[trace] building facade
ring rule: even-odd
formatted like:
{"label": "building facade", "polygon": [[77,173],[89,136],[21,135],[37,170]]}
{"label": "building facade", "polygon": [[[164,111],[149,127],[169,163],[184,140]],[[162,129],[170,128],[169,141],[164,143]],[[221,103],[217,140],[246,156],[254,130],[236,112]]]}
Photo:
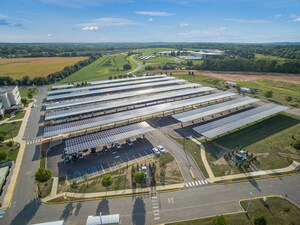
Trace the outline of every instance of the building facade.
{"label": "building facade", "polygon": [[0,87],[0,114],[3,116],[5,112],[10,112],[15,109],[23,108],[23,106],[21,104],[21,98],[18,86],[10,86],[6,87]]}

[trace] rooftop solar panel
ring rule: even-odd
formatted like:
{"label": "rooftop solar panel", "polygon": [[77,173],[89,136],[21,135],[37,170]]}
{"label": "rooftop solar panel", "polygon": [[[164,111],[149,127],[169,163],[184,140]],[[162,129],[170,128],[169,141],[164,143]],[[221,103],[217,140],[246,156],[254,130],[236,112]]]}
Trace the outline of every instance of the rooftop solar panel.
{"label": "rooftop solar panel", "polygon": [[200,134],[209,138],[211,138],[215,137],[219,135],[246,125],[264,118],[282,111],[284,111],[288,109],[288,107],[279,106],[274,104],[267,104],[262,106],[240,113],[221,119],[212,122],[193,128],[193,130]]}
{"label": "rooftop solar panel", "polygon": [[233,109],[238,107],[243,106],[254,103],[254,102],[258,102],[260,100],[247,97],[242,97],[244,98],[239,98],[229,101],[201,108],[173,115],[171,116],[174,118],[184,123],[185,122],[193,121],[194,120],[219,113]]}
{"label": "rooftop solar panel", "polygon": [[45,120],[49,120],[60,119],[78,115],[97,112],[111,109],[124,107],[127,106],[139,104],[143,104],[148,102],[152,102],[167,99],[174,98],[182,96],[192,95],[201,93],[214,90],[214,88],[206,87],[202,87],[204,88],[198,88],[194,89],[175,92],[169,93],[160,94],[149,96],[131,99],[130,99],[108,103],[104,103],[85,107],[71,109],[69,110],[64,110],[48,113],[45,114]]}
{"label": "rooftop solar panel", "polygon": [[95,117],[67,123],[63,124],[56,125],[44,128],[44,137],[49,137],[57,135],[86,129],[90,128],[118,122],[131,119],[149,115],[162,112],[168,111],[193,105],[228,97],[235,95],[234,93],[226,92],[220,92],[214,94],[177,101],[150,106],[126,111],[103,116]]}
{"label": "rooftop solar panel", "polygon": [[125,78],[121,79],[107,80],[96,81],[88,82],[93,85],[94,85],[110,83],[116,83],[126,81],[138,80],[145,79],[149,79],[162,78],[168,76],[166,75],[152,75],[150,76],[143,76],[139,77]]}
{"label": "rooftop solar panel", "polygon": [[144,88],[151,87],[159,86],[176,84],[181,82],[185,82],[186,81],[181,79],[178,79],[174,80],[161,82],[149,83],[136,85],[121,87],[110,88],[97,90],[87,91],[78,92],[65,94],[57,95],[47,96],[47,101],[59,100],[60,99],[76,98],[86,96],[94,95],[98,95],[110,93],[115,92],[120,92],[135,89],[140,89]]}
{"label": "rooftop solar panel", "polygon": [[56,89],[65,88],[69,88],[75,86],[72,84],[67,84],[65,85],[58,85],[52,86],[52,90]]}
{"label": "rooftop solar panel", "polygon": [[154,131],[155,129],[145,122],[141,122],[139,123],[133,124],[116,128],[95,133],[90,134],[83,136],[67,139],[65,142],[66,147],[65,148],[67,154],[78,153],[76,152],[84,150],[86,149],[95,148],[99,146],[104,145],[110,144],[117,141],[133,137],[138,135],[145,134],[149,132]]}
{"label": "rooftop solar panel", "polygon": [[128,81],[118,83],[106,84],[93,86],[89,86],[76,88],[62,89],[63,90],[48,91],[48,95],[54,95],[66,93],[78,92],[82,91],[91,90],[95,90],[100,89],[117,87],[124,86],[136,85],[146,83],[160,82],[169,80],[173,80],[177,78],[173,77],[163,77],[165,78],[155,79],[147,79],[135,81],[128,82]]}

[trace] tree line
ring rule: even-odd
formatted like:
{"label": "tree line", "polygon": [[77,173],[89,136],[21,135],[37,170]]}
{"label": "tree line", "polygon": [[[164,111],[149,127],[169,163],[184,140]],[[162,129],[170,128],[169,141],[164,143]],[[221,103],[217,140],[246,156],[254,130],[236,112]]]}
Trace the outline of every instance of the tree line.
{"label": "tree line", "polygon": [[98,55],[94,55],[89,57],[89,59],[84,60],[80,61],[75,64],[74,65],[65,67],[63,70],[50,74],[46,77],[34,77],[36,78],[32,79],[31,80],[29,76],[24,76],[21,80],[17,79],[15,80],[9,76],[6,76],[0,77],[0,84],[1,86],[14,85],[42,85],[51,84],[59,81],[65,78],[78,71],[82,68],[90,64],[95,61],[102,56],[99,53]]}

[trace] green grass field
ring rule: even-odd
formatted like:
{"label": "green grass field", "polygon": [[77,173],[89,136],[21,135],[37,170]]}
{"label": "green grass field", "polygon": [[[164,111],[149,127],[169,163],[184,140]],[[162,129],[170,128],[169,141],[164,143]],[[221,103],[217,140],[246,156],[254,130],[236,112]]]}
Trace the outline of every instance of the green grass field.
{"label": "green grass field", "polygon": [[9,121],[21,119],[23,119],[25,115],[26,111],[27,110],[22,110],[24,111],[18,111],[16,112],[14,117],[10,118]]}
{"label": "green grass field", "polygon": [[28,94],[28,93],[32,93],[32,94],[34,97],[37,93],[38,95],[39,89],[37,88],[19,88],[19,91],[22,98],[27,98]]}
{"label": "green grass field", "polygon": [[[128,64],[127,59],[127,55],[120,55],[116,56],[104,56],[100,58],[91,64],[85,67],[68,77],[67,77],[58,83],[70,83],[74,82],[87,81],[97,80],[108,79],[110,75],[111,76],[125,75],[126,73],[130,71],[131,70],[125,71],[123,71],[123,65]],[[108,65],[104,64],[108,61],[109,61],[114,65]],[[132,64],[132,68],[133,67],[137,65],[131,61],[130,60],[130,64]]]}
{"label": "green grass field", "polygon": [[18,143],[14,143],[13,147],[9,147],[5,144],[7,143],[4,143],[0,144],[0,151],[6,151],[8,154],[7,158],[4,160],[0,161],[0,163],[8,162],[10,161],[14,161],[15,163],[18,153],[19,149],[19,145]]}
{"label": "green grass field", "polygon": [[22,121],[18,121],[18,122],[7,123],[0,125],[0,133],[3,133],[5,137],[5,140],[13,138],[18,135],[19,130],[22,123]]}
{"label": "green grass field", "polygon": [[[300,225],[300,209],[295,205],[289,201],[278,197],[271,197],[267,199],[267,206],[263,205],[261,199],[253,199],[250,207],[248,213],[248,218],[245,213],[237,213],[224,215],[224,218],[228,221],[230,225],[253,225],[255,217],[263,215],[268,223],[266,224],[275,225],[291,225],[289,224]],[[214,217],[207,217],[209,218],[198,219],[172,223],[167,224],[169,225],[211,225],[213,221]],[[241,201],[241,205],[246,211],[249,200],[244,200],[246,201]],[[290,208],[289,212],[285,213],[283,212],[282,207],[284,204]]]}
{"label": "green grass field", "polygon": [[246,150],[250,153],[259,154],[257,168],[263,170],[281,168],[289,166],[292,160],[300,161],[300,152],[290,146],[294,139],[300,139],[300,117],[285,113],[281,113],[254,124],[237,130],[229,134],[202,143],[205,147],[207,159],[216,177],[217,176],[224,176],[224,175],[240,173],[238,169],[227,164],[214,164],[218,159],[217,154],[223,150],[213,144],[214,142],[232,150],[239,148],[242,148]]}

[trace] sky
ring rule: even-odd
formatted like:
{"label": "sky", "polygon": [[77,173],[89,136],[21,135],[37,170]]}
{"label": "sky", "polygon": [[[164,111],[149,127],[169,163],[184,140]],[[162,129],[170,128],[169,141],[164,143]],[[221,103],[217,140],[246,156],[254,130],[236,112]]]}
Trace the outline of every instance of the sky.
{"label": "sky", "polygon": [[0,42],[16,42],[20,43],[39,42],[223,42],[246,43],[289,42],[300,42],[300,0],[0,0]]}

